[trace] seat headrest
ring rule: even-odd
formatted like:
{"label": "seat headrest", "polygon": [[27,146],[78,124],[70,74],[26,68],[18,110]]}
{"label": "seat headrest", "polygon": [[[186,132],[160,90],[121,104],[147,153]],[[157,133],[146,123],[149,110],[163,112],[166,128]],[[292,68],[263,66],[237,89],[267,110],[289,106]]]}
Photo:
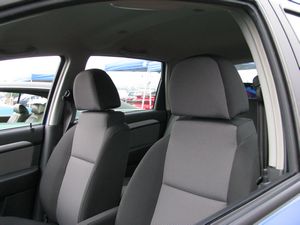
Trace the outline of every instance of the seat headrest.
{"label": "seat headrest", "polygon": [[35,114],[43,114],[45,109],[45,104],[35,103],[31,105],[31,112]]}
{"label": "seat headrest", "polygon": [[170,99],[171,111],[174,115],[185,116],[189,116],[207,118],[230,119],[243,112],[247,112],[249,108],[247,95],[244,86],[238,73],[234,66],[228,61],[218,57],[204,56],[198,56],[183,60],[175,66],[173,71],[172,71],[170,83]]}
{"label": "seat headrest", "polygon": [[83,110],[98,111],[116,108],[120,106],[120,100],[118,92],[113,82],[109,76],[106,72],[98,69],[89,69],[91,70],[86,70],[79,73],[75,79],[73,87],[73,92],[75,105],[78,110]]}
{"label": "seat headrest", "polygon": [[16,104],[16,106],[15,104],[13,110],[15,113],[22,114],[28,114],[28,110],[27,109],[24,105],[20,104]]}

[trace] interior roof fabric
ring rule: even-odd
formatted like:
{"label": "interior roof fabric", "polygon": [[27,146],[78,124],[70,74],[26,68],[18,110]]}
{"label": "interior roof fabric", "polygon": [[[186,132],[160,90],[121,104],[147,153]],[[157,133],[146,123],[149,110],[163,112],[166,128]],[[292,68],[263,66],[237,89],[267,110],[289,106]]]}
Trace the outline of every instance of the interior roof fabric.
{"label": "interior roof fabric", "polygon": [[170,82],[170,95],[171,111],[173,115],[187,116],[191,116],[203,118],[209,118],[230,119],[241,113],[248,111],[249,107],[248,100],[242,81],[235,67],[228,61],[218,57],[204,56],[198,56],[196,57],[188,58],[177,64],[172,72]]}
{"label": "interior roof fabric", "polygon": [[75,79],[73,88],[75,105],[78,110],[100,111],[120,107],[120,100],[118,92],[116,88],[108,74],[104,71],[97,69],[92,69],[90,70],[86,70],[79,73]]}

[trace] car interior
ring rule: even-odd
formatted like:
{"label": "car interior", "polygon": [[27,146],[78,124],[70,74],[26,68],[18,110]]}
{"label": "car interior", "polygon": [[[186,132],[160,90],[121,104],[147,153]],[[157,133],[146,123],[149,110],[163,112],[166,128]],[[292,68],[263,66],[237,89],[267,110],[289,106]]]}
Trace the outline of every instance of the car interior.
{"label": "car interior", "polygon": [[[269,65],[263,60],[264,48],[257,47],[260,40],[254,25],[246,10],[234,4],[199,3],[191,1],[90,1],[63,5],[20,16],[0,24],[0,60],[54,56],[60,56],[60,64],[50,89],[28,91],[47,98],[47,104],[32,104],[29,111],[24,105],[17,103],[14,107],[14,112],[7,123],[24,122],[31,125],[0,130],[0,225],[36,225],[57,224],[62,225],[91,224],[142,225],[202,224],[233,211],[257,198],[266,189],[271,188],[292,172],[293,167],[287,167],[279,106],[274,82],[268,71]],[[158,62],[161,67],[156,90],[150,89],[148,97],[144,92],[144,102],[136,104],[127,111],[122,109],[132,102],[123,99],[115,79],[113,73],[103,67],[88,67],[88,61],[94,56],[127,58]],[[255,74],[250,76],[251,81],[243,82],[237,65],[249,63],[256,66]],[[128,96],[133,95],[139,91],[130,91]],[[147,77],[156,73],[148,71]],[[131,84],[137,81],[132,80],[125,81]]]}

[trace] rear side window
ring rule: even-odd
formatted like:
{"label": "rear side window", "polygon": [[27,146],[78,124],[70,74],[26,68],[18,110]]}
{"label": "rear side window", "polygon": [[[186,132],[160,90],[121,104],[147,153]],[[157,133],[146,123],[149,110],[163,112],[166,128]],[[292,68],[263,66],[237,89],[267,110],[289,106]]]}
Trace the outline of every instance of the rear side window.
{"label": "rear side window", "polygon": [[123,112],[127,112],[141,110],[149,110],[153,109],[155,104],[157,93],[158,86],[161,78],[162,64],[161,62],[137,59],[118,57],[91,56],[87,62],[86,69],[92,69],[97,68],[106,71],[113,81],[119,93],[121,101],[121,106],[117,109]]}
{"label": "rear side window", "polygon": [[14,128],[27,125],[31,123],[34,124],[41,124],[44,115],[44,111],[48,100],[48,95],[62,59],[58,56],[48,56],[46,57],[40,57],[22,58],[0,61],[0,130],[10,128]]}

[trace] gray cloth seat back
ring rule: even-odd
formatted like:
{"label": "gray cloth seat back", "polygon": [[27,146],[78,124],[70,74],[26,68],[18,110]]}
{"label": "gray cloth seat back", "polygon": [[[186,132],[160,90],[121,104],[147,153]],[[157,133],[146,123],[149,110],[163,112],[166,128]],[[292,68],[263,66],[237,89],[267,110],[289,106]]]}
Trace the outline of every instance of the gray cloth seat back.
{"label": "gray cloth seat back", "polygon": [[230,62],[217,57],[200,56],[187,59],[177,64],[173,70],[170,81],[170,97],[171,113],[178,117],[175,121],[169,135],[165,136],[150,149],[135,172],[121,201],[116,220],[116,225],[155,225],[194,224],[224,208],[228,205],[240,200],[256,189],[256,181],[259,176],[259,162],[256,131],[252,121],[247,119],[236,116],[248,110],[248,100],[243,85],[235,68]]}
{"label": "gray cloth seat back", "polygon": [[27,123],[31,123],[40,122],[42,121],[45,109],[45,104],[35,103],[31,105],[31,115],[27,118],[25,122]]}
{"label": "gray cloth seat back", "polygon": [[42,205],[50,221],[55,222],[61,225],[73,225],[79,222],[103,211],[114,207],[119,204],[123,178],[125,173],[127,159],[129,146],[129,128],[124,122],[124,114],[120,112],[115,112],[110,109],[119,107],[120,101],[117,90],[109,76],[103,71],[94,69],[81,72],[75,79],[73,90],[75,103],[77,110],[84,110],[79,117],[77,125],[68,130],[62,138],[54,150],[47,164],[41,181],[40,190],[40,197]]}
{"label": "gray cloth seat back", "polygon": [[28,118],[29,114],[28,110],[27,109],[24,105],[20,104],[15,104],[17,105],[14,105],[13,109],[13,113],[8,120],[7,123],[12,123],[23,122]]}

